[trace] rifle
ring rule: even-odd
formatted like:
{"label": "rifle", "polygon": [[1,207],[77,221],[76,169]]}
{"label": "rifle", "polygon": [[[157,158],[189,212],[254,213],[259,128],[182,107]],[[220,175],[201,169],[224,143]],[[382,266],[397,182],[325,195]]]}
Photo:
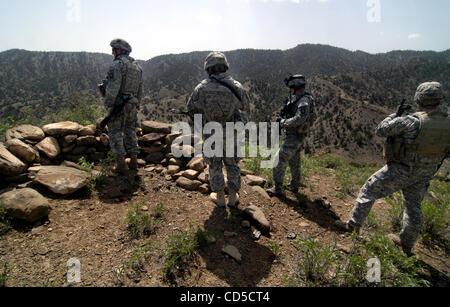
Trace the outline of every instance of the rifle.
{"label": "rifle", "polygon": [[134,95],[130,94],[125,94],[124,96],[123,94],[120,100],[122,101],[118,104],[115,104],[113,108],[109,114],[104,118],[100,124],[100,128],[103,130],[106,127],[113,117],[122,112],[122,111],[124,107],[128,102],[134,98]]}
{"label": "rifle", "polygon": [[[390,136],[388,136],[384,146],[383,155],[387,163],[396,161],[400,158],[401,158],[404,153],[404,147],[402,143],[396,143],[394,137]],[[405,106],[406,102],[406,99],[403,99],[399,107],[398,108],[394,118],[396,118],[401,117],[404,113],[410,109],[412,109],[411,108],[410,104]]]}

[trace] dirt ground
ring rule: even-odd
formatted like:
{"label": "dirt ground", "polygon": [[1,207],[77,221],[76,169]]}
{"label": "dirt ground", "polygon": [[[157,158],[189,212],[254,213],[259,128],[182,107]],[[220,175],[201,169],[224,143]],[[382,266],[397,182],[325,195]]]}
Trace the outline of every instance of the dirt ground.
{"label": "dirt ground", "polygon": [[[269,235],[264,235],[257,241],[252,239],[251,230],[242,227],[241,222],[246,218],[240,210],[233,208],[229,219],[225,209],[216,207],[210,200],[208,195],[183,190],[161,175],[141,169],[139,173],[142,183],[132,190],[113,198],[114,184],[104,193],[84,191],[63,199],[42,189],[38,190],[50,199],[52,210],[47,220],[31,225],[17,225],[5,235],[0,236],[0,266],[7,262],[12,268],[6,285],[12,287],[67,286],[67,261],[74,257],[81,261],[81,282],[75,286],[99,287],[116,286],[141,287],[166,287],[175,285],[164,279],[164,258],[162,248],[170,236],[180,231],[186,231],[198,226],[214,236],[216,243],[200,249],[199,254],[184,277],[177,280],[176,286],[203,287],[285,287],[284,277],[292,275],[300,253],[287,237],[287,233],[295,233],[298,238],[314,237],[321,242],[335,243],[347,250],[352,244],[351,237],[335,230],[333,224],[335,218],[348,219],[355,200],[349,197],[345,201],[335,197],[338,186],[332,176],[315,174],[308,179],[308,187],[300,191],[313,201],[319,198],[329,200],[332,208],[325,208],[311,202],[299,201],[290,191],[284,201],[273,197],[270,201],[251,189],[243,178],[243,188],[240,193],[240,209],[254,204],[262,209],[273,228]],[[150,210],[161,203],[165,206],[164,219],[154,234],[145,239],[135,240],[130,238],[124,220],[131,205],[144,202]],[[419,241],[414,250],[426,265],[429,277],[434,286],[449,286],[450,260],[446,254],[438,248],[429,249]],[[161,250],[156,249],[146,258],[144,266],[138,270],[129,269],[126,265],[137,247],[142,247],[148,241],[154,242]],[[242,255],[241,264],[221,253],[225,245],[235,245]],[[281,247],[282,255],[279,259],[270,249],[270,242],[275,242]],[[386,209],[387,203],[379,200],[373,208],[380,214]],[[236,232],[236,237],[225,237],[224,232]]]}

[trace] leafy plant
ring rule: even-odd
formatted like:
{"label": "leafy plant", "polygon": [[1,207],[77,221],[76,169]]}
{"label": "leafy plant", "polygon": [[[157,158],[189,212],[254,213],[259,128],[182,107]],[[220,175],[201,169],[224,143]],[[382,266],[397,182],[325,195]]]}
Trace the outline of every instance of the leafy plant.
{"label": "leafy plant", "polygon": [[154,233],[158,224],[159,224],[160,220],[153,217],[147,214],[143,213],[143,209],[144,203],[140,204],[132,204],[130,209],[128,211],[127,216],[125,220],[128,230],[132,238],[137,239]]}
{"label": "leafy plant", "polygon": [[206,237],[204,232],[200,231],[199,229],[195,230],[191,229],[190,231],[175,234],[168,238],[164,253],[165,253],[165,276],[170,280],[174,280],[179,274],[184,272],[188,268],[190,263],[197,254],[197,250],[200,246],[200,242],[204,242]]}

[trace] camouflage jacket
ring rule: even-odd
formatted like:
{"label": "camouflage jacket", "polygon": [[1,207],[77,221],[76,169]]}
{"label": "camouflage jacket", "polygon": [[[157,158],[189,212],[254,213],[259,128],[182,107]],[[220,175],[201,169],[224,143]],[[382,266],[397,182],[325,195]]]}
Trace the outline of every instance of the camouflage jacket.
{"label": "camouflage jacket", "polygon": [[[225,126],[225,122],[236,122],[241,121],[241,117],[240,112],[249,113],[249,101],[247,93],[241,84],[226,73],[223,73],[202,81],[194,90],[187,102],[188,111],[192,117],[196,114],[202,114],[204,123],[209,122],[217,122]],[[241,99],[240,101],[233,92],[225,86],[214,80],[214,78],[218,79],[234,88],[239,95]]]}
{"label": "camouflage jacket", "polygon": [[[135,61],[132,57],[123,54],[116,57],[116,58],[110,67],[106,79],[107,84],[106,87],[106,92],[104,104],[106,108],[111,108],[115,105],[117,100],[122,98],[120,95],[124,94],[124,84],[126,79],[127,69],[127,65],[131,64],[136,68],[137,72],[136,71],[137,76],[132,76],[134,77],[129,79],[129,80],[133,87],[138,90],[132,90],[133,94],[138,100],[140,104],[142,97],[143,87],[142,74],[142,70],[138,64],[134,63]],[[140,71],[140,77],[139,74],[139,69]]]}

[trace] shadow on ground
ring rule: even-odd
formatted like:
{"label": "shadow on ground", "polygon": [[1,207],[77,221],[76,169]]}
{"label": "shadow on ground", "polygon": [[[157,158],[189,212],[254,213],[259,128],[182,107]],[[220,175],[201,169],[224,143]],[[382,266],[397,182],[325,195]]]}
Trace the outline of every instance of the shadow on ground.
{"label": "shadow on ground", "polygon": [[[272,251],[252,239],[251,231],[244,229],[240,226],[243,219],[241,211],[233,209],[230,216],[224,208],[216,207],[207,221],[205,220],[204,229],[216,239],[216,243],[202,248],[201,247],[200,254],[206,263],[206,268],[222,280],[232,287],[256,287],[262,279],[269,276],[275,257]],[[224,256],[222,249],[228,245],[236,246],[242,256],[242,260],[241,264],[229,257]],[[224,236],[224,232],[233,232],[237,234],[237,237],[228,238]]]}

